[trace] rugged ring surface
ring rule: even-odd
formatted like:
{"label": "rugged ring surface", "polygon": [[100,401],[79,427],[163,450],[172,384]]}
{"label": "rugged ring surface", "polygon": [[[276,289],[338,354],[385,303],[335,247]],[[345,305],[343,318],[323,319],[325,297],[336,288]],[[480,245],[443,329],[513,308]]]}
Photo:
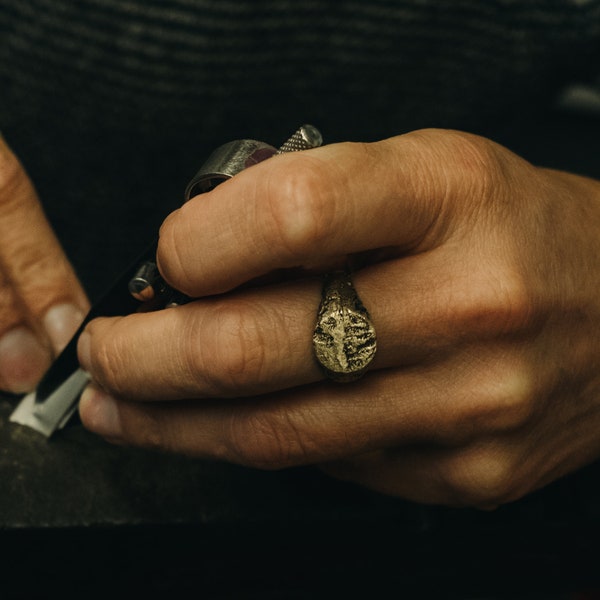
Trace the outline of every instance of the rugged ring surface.
{"label": "rugged ring surface", "polygon": [[357,380],[365,373],[377,351],[377,336],[368,312],[362,303],[355,289],[349,271],[336,271],[327,275],[324,281],[322,295],[313,336],[313,348],[316,359],[327,377],[337,382],[349,382]]}

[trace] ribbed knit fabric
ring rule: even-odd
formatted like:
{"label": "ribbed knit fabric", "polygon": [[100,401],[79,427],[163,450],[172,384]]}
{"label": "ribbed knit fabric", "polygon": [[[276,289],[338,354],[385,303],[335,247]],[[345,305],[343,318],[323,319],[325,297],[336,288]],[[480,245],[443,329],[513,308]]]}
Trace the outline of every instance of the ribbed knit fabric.
{"label": "ribbed knit fabric", "polygon": [[[74,261],[98,263],[98,245],[105,250],[104,263],[116,264],[125,249],[156,227],[165,210],[178,204],[186,181],[213,146],[238,137],[252,137],[278,144],[302,121],[319,126],[328,142],[346,139],[373,140],[427,125],[484,131],[517,115],[525,116],[548,106],[566,83],[600,78],[600,0],[209,0],[0,0],[0,128],[23,158]],[[95,247],[93,258],[80,248]]]}
{"label": "ribbed knit fabric", "polygon": [[592,59],[597,56],[600,27],[600,3],[562,0],[362,0],[299,1],[279,0],[1,0],[0,5],[0,83],[2,87],[0,121],[4,127],[20,115],[35,116],[51,107],[73,123],[160,129],[163,122],[175,127],[235,121],[237,127],[250,122],[254,128],[281,116],[296,115],[333,124],[336,137],[357,136],[370,139],[414,126],[452,122],[471,125],[519,105],[521,109],[548,97],[569,78],[599,75],[600,68]]}

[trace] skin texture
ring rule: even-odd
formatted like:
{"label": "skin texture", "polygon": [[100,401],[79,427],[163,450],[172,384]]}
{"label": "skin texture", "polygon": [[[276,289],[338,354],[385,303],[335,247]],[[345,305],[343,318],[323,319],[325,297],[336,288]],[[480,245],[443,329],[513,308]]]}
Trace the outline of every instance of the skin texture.
{"label": "skin texture", "polygon": [[[372,144],[342,144],[276,157],[256,165],[171,214],[161,228],[157,262],[169,284],[199,299],[179,308],[92,321],[79,341],[80,362],[96,381],[81,398],[80,412],[84,425],[110,440],[270,469],[313,463],[333,475],[387,493],[426,503],[490,508],[518,498],[600,456],[600,268],[600,183],[585,178],[537,168],[488,140],[454,131],[424,130]],[[378,333],[378,352],[368,374],[351,385],[326,381],[312,355],[311,338],[320,297],[320,273],[346,260],[355,266],[353,281]]]}
{"label": "skin texture", "polygon": [[22,166],[0,135],[0,252],[0,388],[12,392],[31,391],[49,366],[53,357],[64,347],[81,322],[88,307],[88,301],[43,212],[35,191]]}

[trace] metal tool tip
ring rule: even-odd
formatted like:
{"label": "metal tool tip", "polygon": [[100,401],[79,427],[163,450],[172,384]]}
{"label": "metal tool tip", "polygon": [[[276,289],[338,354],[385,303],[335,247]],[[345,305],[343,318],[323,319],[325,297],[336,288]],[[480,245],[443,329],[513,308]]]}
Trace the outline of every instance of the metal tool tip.
{"label": "metal tool tip", "polygon": [[155,295],[155,291],[153,287],[147,282],[149,281],[139,278],[133,278],[128,284],[128,288],[131,295],[136,299],[140,301],[147,301],[153,299]]}
{"label": "metal tool tip", "polygon": [[77,369],[68,377],[48,396],[44,402],[38,403],[37,392],[32,392],[24,397],[10,415],[10,421],[30,428],[37,431],[46,437],[50,437],[56,430],[64,427],[77,408],[77,401],[84,388],[90,380],[90,376],[81,369]]}
{"label": "metal tool tip", "polygon": [[295,152],[312,149],[322,145],[323,139],[319,130],[315,127],[309,124],[305,124],[298,128],[291,137],[287,139],[282,146],[278,149],[277,154]]}
{"label": "metal tool tip", "polygon": [[306,143],[313,147],[318,147],[322,145],[323,141],[322,135],[318,129],[314,126],[309,124],[305,124],[301,126],[299,130],[302,136]]}

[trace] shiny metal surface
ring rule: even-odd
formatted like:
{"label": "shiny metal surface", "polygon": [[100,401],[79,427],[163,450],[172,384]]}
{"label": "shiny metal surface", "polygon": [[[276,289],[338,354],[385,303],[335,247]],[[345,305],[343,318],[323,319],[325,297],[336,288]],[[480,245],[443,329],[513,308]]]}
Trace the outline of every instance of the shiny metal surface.
{"label": "shiny metal surface", "polygon": [[273,146],[256,140],[243,139],[230,142],[219,147],[211,154],[187,186],[185,193],[186,201],[192,197],[211,190],[221,183],[249,167],[273,156],[277,151]]}

